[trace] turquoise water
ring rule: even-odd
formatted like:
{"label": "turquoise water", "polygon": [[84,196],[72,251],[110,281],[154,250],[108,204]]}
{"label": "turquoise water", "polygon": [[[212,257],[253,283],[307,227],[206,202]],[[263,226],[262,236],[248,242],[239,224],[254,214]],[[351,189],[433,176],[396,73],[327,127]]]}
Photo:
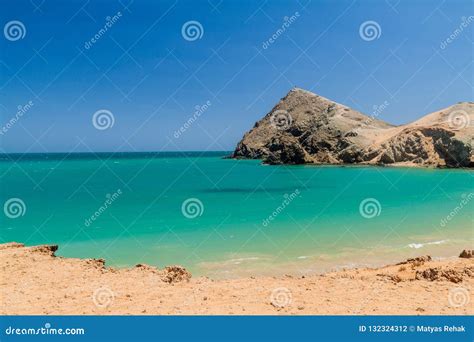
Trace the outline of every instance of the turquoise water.
{"label": "turquoise water", "polygon": [[[45,243],[61,245],[57,255],[86,258],[105,258],[108,265],[123,266],[145,263],[160,266],[180,263],[196,274],[217,278],[256,274],[303,274],[359,265],[376,265],[426,253],[442,257],[454,256],[473,244],[474,175],[473,171],[364,167],[273,166],[261,165],[260,161],[223,159],[225,152],[197,153],[180,153],[45,155],[4,155],[0,163],[1,187],[1,204],[14,197],[23,200],[23,215],[15,218],[1,215],[1,238],[3,242],[16,241],[32,245]],[[191,198],[191,205],[183,212],[182,203]],[[360,206],[364,200],[369,203],[362,216]]]}

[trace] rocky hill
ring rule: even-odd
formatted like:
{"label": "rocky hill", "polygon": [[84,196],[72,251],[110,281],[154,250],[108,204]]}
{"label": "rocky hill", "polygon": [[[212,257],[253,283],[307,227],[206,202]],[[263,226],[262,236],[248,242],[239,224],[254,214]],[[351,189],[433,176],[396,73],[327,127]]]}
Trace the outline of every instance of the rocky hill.
{"label": "rocky hill", "polygon": [[295,88],[290,91],[275,107],[248,132],[238,144],[233,154],[234,158],[263,159],[266,164],[302,164],[306,163],[327,164],[384,164],[419,166],[446,167],[474,167],[474,161],[472,145],[474,136],[474,102],[463,102],[426,116],[410,124],[397,126],[386,123],[376,118],[376,113],[370,117],[350,108],[305,90]]}

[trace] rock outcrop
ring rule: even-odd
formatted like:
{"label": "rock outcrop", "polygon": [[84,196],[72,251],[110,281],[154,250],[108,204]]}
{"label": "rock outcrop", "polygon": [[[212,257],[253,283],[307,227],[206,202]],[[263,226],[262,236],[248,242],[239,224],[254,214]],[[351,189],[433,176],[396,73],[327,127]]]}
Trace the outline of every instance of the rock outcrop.
{"label": "rock outcrop", "polygon": [[459,257],[462,258],[474,258],[474,250],[470,250],[466,249],[467,250],[463,250],[460,254]]}
{"label": "rock outcrop", "polygon": [[57,257],[55,253],[58,249],[58,245],[41,245],[26,247],[23,243],[12,242],[8,243],[0,244],[0,251],[10,252],[16,258],[27,256],[32,256],[37,263],[52,261],[61,264],[73,263],[79,269],[85,271],[95,270],[105,274],[117,274],[135,272],[139,272],[151,275],[156,275],[163,283],[173,284],[183,282],[189,282],[193,275],[185,268],[179,265],[167,266],[162,269],[145,264],[138,264],[131,268],[122,268],[106,267],[104,259],[81,259]]}
{"label": "rock outcrop", "polygon": [[422,256],[413,258],[409,258],[402,262],[395,264],[398,265],[404,265],[409,264],[417,266],[422,265],[426,262],[432,261],[432,260],[431,256],[427,255],[426,256]]}
{"label": "rock outcrop", "polygon": [[424,270],[416,271],[415,280],[425,280],[434,281],[445,280],[456,283],[461,283],[465,278],[474,278],[474,267],[470,266],[461,268],[443,267],[436,267],[428,268]]}
{"label": "rock outcrop", "polygon": [[168,266],[163,270],[163,274],[162,279],[164,282],[172,284],[172,283],[176,283],[185,281],[189,281],[192,277],[190,272],[187,271],[184,267],[176,265],[172,266]]}
{"label": "rock outcrop", "polygon": [[473,167],[474,163],[472,144],[474,135],[474,103],[463,102],[426,116],[410,124],[399,126],[394,126],[377,119],[375,116],[369,117],[348,107],[301,89],[295,88],[290,91],[273,109],[248,132],[238,144],[233,154],[233,158],[263,159],[264,163],[275,164],[345,164],[412,165],[438,167]]}

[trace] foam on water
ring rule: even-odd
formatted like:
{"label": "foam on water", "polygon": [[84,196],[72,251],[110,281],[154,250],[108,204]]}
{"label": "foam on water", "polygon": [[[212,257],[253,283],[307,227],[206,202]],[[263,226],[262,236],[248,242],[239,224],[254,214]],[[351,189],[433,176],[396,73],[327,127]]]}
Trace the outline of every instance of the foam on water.
{"label": "foam on water", "polygon": [[406,247],[417,249],[422,248],[429,245],[438,245],[443,244],[449,241],[450,240],[439,240],[441,241],[437,241],[422,243],[411,243]]}

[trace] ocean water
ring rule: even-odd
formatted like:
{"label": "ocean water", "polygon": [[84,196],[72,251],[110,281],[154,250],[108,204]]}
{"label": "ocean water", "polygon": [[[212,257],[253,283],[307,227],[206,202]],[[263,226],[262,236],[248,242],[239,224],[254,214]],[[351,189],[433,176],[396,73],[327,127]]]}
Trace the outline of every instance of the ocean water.
{"label": "ocean water", "polygon": [[59,256],[86,258],[106,258],[107,265],[121,267],[144,263],[160,267],[176,264],[184,265],[195,275],[224,278],[262,274],[271,275],[316,273],[343,267],[374,266],[401,260],[413,256],[427,254],[438,257],[455,257],[464,248],[472,248],[474,240],[474,172],[468,170],[361,167],[307,166],[266,166],[255,160],[234,160],[221,158],[228,152],[195,152],[187,153],[60,154],[6,155],[0,156],[0,198],[3,208],[0,218],[1,242],[17,241],[28,245],[45,244],[59,244]]}

